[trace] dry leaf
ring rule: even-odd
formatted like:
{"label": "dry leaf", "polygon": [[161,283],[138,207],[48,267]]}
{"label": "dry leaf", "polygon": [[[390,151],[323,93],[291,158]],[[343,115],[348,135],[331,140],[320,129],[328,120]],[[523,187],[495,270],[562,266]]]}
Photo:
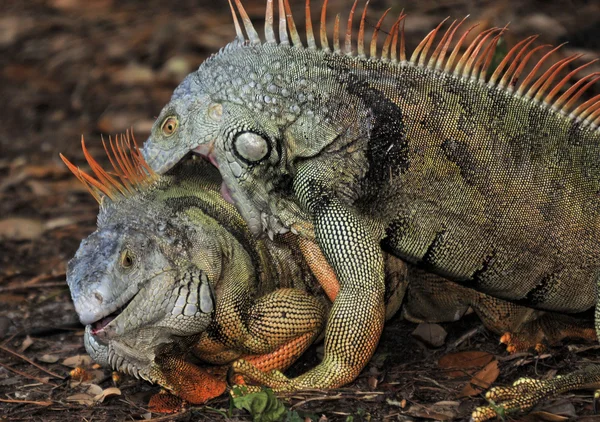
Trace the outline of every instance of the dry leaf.
{"label": "dry leaf", "polygon": [[103,388],[96,384],[90,384],[86,386],[85,393],[88,394],[95,396],[102,394],[103,390]]}
{"label": "dry leaf", "polygon": [[412,404],[409,409],[405,411],[408,415],[426,419],[430,419],[442,421],[451,420],[457,417],[458,411],[458,406],[454,407],[450,406],[438,406],[434,405],[430,406],[425,406],[417,404]]}
{"label": "dry leaf", "polygon": [[437,324],[425,323],[420,323],[417,327],[411,334],[428,345],[432,347],[439,347],[443,345],[447,336],[447,332],[441,326]]}
{"label": "dry leaf", "polygon": [[71,217],[60,217],[45,221],[44,226],[45,230],[54,230],[54,229],[74,224],[77,223],[75,219]]}
{"label": "dry leaf", "polygon": [[62,363],[64,365],[70,367],[75,368],[79,366],[84,367],[88,367],[92,364],[92,360],[90,356],[88,355],[76,355],[65,359]]}
{"label": "dry leaf", "polygon": [[472,375],[478,369],[490,363],[494,359],[494,355],[481,351],[468,351],[464,352],[461,352],[449,354],[442,357],[438,360],[438,367],[445,369],[457,369],[449,372],[446,375],[452,378],[460,377],[466,375]]}
{"label": "dry leaf", "polygon": [[79,393],[67,397],[66,400],[89,406],[91,406],[95,403],[94,398],[94,397],[88,394],[83,393]]}
{"label": "dry leaf", "polygon": [[19,349],[19,352],[23,352],[27,349],[32,345],[34,341],[32,339],[28,334],[25,339],[23,341]]}
{"label": "dry leaf", "polygon": [[372,389],[372,390],[377,388],[378,382],[377,378],[373,376],[370,376],[367,382],[370,389]]}
{"label": "dry leaf", "polygon": [[461,397],[477,395],[486,390],[490,387],[492,383],[496,380],[500,373],[498,365],[498,361],[494,360],[487,364],[483,369],[476,373],[466,386],[461,390]]}
{"label": "dry leaf", "polygon": [[121,390],[118,388],[114,387],[110,387],[110,388],[105,389],[99,394],[94,397],[94,399],[98,402],[103,402],[105,398],[107,398],[118,395],[121,395]]}
{"label": "dry leaf", "polygon": [[524,418],[524,421],[531,422],[537,421],[560,422],[577,418],[577,414],[574,405],[569,399],[563,398],[559,398],[548,403],[544,404],[540,411],[532,412]]}
{"label": "dry leaf", "polygon": [[537,412],[532,412],[526,416],[523,420],[525,422],[538,422],[542,421],[549,422],[561,422],[569,420],[571,418],[543,411],[535,411]]}
{"label": "dry leaf", "polygon": [[56,363],[59,359],[59,357],[55,355],[47,354],[45,354],[37,358],[39,361],[47,363]]}

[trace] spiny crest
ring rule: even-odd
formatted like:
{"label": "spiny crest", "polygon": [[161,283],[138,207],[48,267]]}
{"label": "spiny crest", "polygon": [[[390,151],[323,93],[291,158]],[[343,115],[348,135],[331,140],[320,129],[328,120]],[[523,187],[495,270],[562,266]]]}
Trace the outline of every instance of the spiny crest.
{"label": "spiny crest", "polygon": [[104,170],[100,164],[91,156],[86,147],[82,136],[81,145],[85,157],[96,178],[91,176],[74,165],[60,153],[60,157],[73,174],[80,180],[100,205],[104,194],[113,201],[121,197],[128,197],[144,189],[155,181],[159,177],[144,160],[132,132],[127,131],[125,135],[116,135],[114,141],[110,136],[108,144],[102,139],[103,145],[113,169],[110,173]]}
{"label": "spiny crest", "polygon": [[[538,51],[551,47],[547,45],[530,48],[538,36],[530,36],[513,47],[494,70],[492,74],[488,75],[500,37],[506,32],[507,28],[492,28],[482,31],[461,53],[461,48],[470,33],[477,25],[470,26],[453,45],[454,36],[465,20],[453,21],[433,48],[435,38],[440,34],[444,20],[421,41],[407,60],[404,27],[405,14],[401,12],[389,31],[380,51],[377,44],[382,22],[391,9],[387,9],[376,24],[369,47],[369,60],[377,60],[396,64],[423,67],[461,77],[468,78],[503,89],[525,99],[543,102],[556,111],[595,127],[600,124],[600,94],[574,108],[575,104],[585,91],[600,79],[600,71],[584,76],[562,94],[558,95],[572,77],[599,59],[592,60],[578,67],[558,81],[554,82],[561,71],[573,62],[581,58],[582,54],[574,54],[557,61],[538,76],[538,73],[544,64],[562,45],[549,50],[521,80],[522,74],[533,55]],[[290,38],[293,47],[304,48],[295,24],[288,0],[278,0],[278,22],[279,43],[275,37],[273,0],[267,0],[264,31],[266,44],[290,45]],[[344,51],[340,46],[340,16],[336,15],[333,34],[333,51],[330,47],[326,26],[327,0],[323,1],[320,18],[320,42],[322,51],[337,54],[354,55],[352,36],[353,30],[353,18],[359,0],[355,0],[350,12],[344,42]],[[257,45],[263,43],[240,0],[234,0],[235,6],[229,0],[238,42]],[[310,0],[305,1],[305,28],[307,49],[317,50],[311,15]],[[366,59],[365,46],[365,26],[368,4],[367,0],[362,13],[356,45],[357,56]],[[247,37],[243,33],[236,13],[240,15]]]}

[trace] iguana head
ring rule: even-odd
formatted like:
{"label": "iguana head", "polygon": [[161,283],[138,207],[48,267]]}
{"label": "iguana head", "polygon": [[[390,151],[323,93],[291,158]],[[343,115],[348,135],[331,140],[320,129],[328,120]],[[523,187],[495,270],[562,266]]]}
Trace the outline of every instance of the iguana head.
{"label": "iguana head", "polygon": [[[357,123],[362,112],[351,107],[340,108],[338,102],[342,97],[336,73],[322,64],[330,60],[347,60],[343,55],[331,53],[328,49],[300,48],[298,35],[292,24],[283,22],[279,41],[274,40],[272,20],[272,2],[269,2],[265,42],[260,41],[242,6],[237,3],[250,39],[245,38],[236,22],[238,38],[200,66],[199,70],[187,76],[174,93],[170,101],[162,110],[142,151],[145,159],[156,173],[164,173],[191,151],[207,156],[218,167],[224,182],[223,196],[232,199],[253,232],[283,233],[296,221],[305,219],[293,201],[288,201],[298,162],[317,154],[339,136],[352,137],[359,128]],[[293,47],[288,40],[288,29],[293,41]],[[285,10],[280,10],[281,16],[285,16]]]}
{"label": "iguana head", "polygon": [[[92,177],[65,161],[78,178],[85,184],[101,203],[97,230],[82,242],[75,256],[68,264],[67,280],[75,307],[82,323],[86,326],[85,343],[88,353],[100,364],[153,381],[151,368],[159,347],[203,332],[213,320],[216,303],[215,293],[224,275],[223,265],[228,233],[210,218],[200,212],[189,215],[183,198],[199,189],[205,189],[206,195],[218,197],[218,185],[208,187],[206,182],[216,170],[211,166],[197,161],[181,166],[171,174],[158,177],[147,167],[137,149],[124,145],[122,137],[121,145],[111,157],[116,172],[107,173],[83,150],[97,178]],[[252,275],[241,254],[238,260],[227,264],[232,267],[245,267],[236,273]]]}

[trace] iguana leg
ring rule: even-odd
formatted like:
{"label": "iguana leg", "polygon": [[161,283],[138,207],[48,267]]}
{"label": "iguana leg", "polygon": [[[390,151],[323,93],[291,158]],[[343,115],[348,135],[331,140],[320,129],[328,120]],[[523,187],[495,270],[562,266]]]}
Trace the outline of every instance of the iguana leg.
{"label": "iguana leg", "polygon": [[600,366],[596,365],[562,376],[558,376],[550,380],[537,380],[529,378],[518,379],[511,387],[495,387],[486,392],[486,398],[491,404],[487,406],[476,408],[472,414],[472,421],[479,422],[517,412],[529,410],[540,401],[571,390],[600,388]]}
{"label": "iguana leg", "polygon": [[169,394],[160,393],[152,397],[149,403],[149,407],[152,412],[163,413],[172,413],[178,411],[181,406],[181,400],[196,404],[200,404],[205,402],[224,393],[226,389],[226,383],[223,377],[218,377],[213,375],[193,364],[187,361],[181,356],[175,356],[165,353],[156,358],[156,367],[153,374],[160,385],[168,386],[174,397]]}
{"label": "iguana leg", "polygon": [[245,384],[244,376],[248,377],[255,382],[261,384],[268,379],[264,378],[267,372],[275,370],[282,371],[286,369],[302,355],[314,340],[314,334],[309,332],[298,337],[281,346],[273,352],[262,355],[253,355],[245,356],[235,361],[231,367],[232,374],[229,378],[233,384]]}
{"label": "iguana leg", "polygon": [[[260,370],[285,369],[295,361],[312,343],[322,330],[326,316],[325,308],[319,300],[305,292],[294,289],[280,289],[256,300],[247,315],[244,333],[240,333],[240,327],[229,327],[220,334],[228,339],[229,345],[221,345],[220,351],[215,341],[202,341],[194,349],[194,353],[202,359],[203,351],[211,355],[213,361],[223,361],[234,356],[245,355],[242,361]],[[225,377],[213,375],[178,356],[171,353],[162,353],[156,359],[155,377],[161,385],[168,386],[174,395],[190,403],[199,404],[222,394],[226,388]],[[176,399],[164,394],[159,394],[152,398],[150,405],[153,411],[165,413],[177,411],[180,406]]]}
{"label": "iguana leg", "polygon": [[340,284],[340,289],[331,309],[325,335],[325,356],[322,362],[311,370],[294,379],[288,379],[280,372],[273,372],[263,382],[279,391],[287,391],[314,388],[335,388],[354,380],[372,356],[380,337],[385,317],[384,296],[385,287],[383,258],[378,239],[374,229],[346,206],[336,197],[324,188],[328,182],[337,180],[334,169],[329,166],[320,167],[318,163],[309,162],[299,169],[294,182],[294,190],[302,206],[311,214],[317,242],[326,259],[334,270]]}
{"label": "iguana leg", "polygon": [[336,298],[339,291],[339,283],[335,273],[327,261],[318,245],[309,239],[300,237],[298,240],[299,247],[311,271],[319,283],[330,300],[333,302]]}
{"label": "iguana leg", "polygon": [[[223,356],[229,360],[243,356],[232,364],[232,371],[246,377],[246,368],[250,368],[247,373],[257,374],[274,369],[283,370],[295,361],[321,333],[327,316],[324,305],[315,297],[305,292],[295,289],[279,289],[256,300],[243,319],[242,327],[228,325],[226,317],[219,328],[219,339],[204,339],[193,351],[199,357],[214,362],[224,362]],[[261,374],[254,378],[262,378]],[[241,381],[238,377],[234,381]]]}
{"label": "iguana leg", "polygon": [[449,281],[444,278],[409,265],[408,270],[409,287],[403,310],[404,317],[413,322],[447,322],[457,320],[465,314],[469,309],[473,309],[487,329],[501,335],[501,342],[507,345],[507,352],[512,353],[534,349],[541,351],[549,344],[555,344],[567,337],[594,340],[596,336],[593,326],[586,326],[585,322],[562,314],[539,311],[496,298]]}
{"label": "iguana leg", "polygon": [[[389,254],[384,254],[385,266],[385,304],[386,314],[385,319],[387,320],[394,316],[400,308],[402,304],[408,284],[407,269],[407,264],[399,258]],[[311,271],[324,290],[329,299],[333,302],[337,296],[339,289],[339,283],[334,271],[327,261],[318,245],[314,242],[306,238],[298,237],[298,243],[299,247]]]}
{"label": "iguana leg", "polygon": [[566,338],[575,338],[590,341],[594,341],[596,337],[595,329],[591,326],[586,326],[587,321],[582,321],[567,315],[552,313],[545,313],[537,318],[524,324],[513,332],[507,332],[502,335],[500,341],[507,345],[507,352],[512,353],[534,349],[540,353],[546,349],[546,345],[552,345],[561,341]]}
{"label": "iguana leg", "polygon": [[[529,378],[518,379],[511,387],[495,387],[486,392],[486,399],[490,400],[490,405],[476,408],[472,414],[472,421],[479,422],[498,417],[502,417],[506,414],[529,410],[540,401],[561,393],[577,389],[600,389],[600,365],[594,365],[563,376],[558,376],[549,380],[536,380]],[[595,324],[596,336],[600,339],[600,301],[600,277],[597,281],[597,305],[595,311]],[[599,394],[596,392],[595,397]]]}
{"label": "iguana leg", "polygon": [[[163,390],[151,397],[148,407],[151,412],[158,413],[177,413],[186,401],[193,404],[201,404],[222,394],[226,388],[226,376],[225,371],[216,371],[223,373],[215,374],[181,359],[170,356],[167,361],[161,360],[163,384],[171,387],[172,391]],[[311,345],[314,339],[314,332],[308,332],[284,344],[272,352],[261,355],[248,355],[234,362],[231,369],[246,367],[256,375],[255,379],[261,377],[262,371],[285,370]],[[241,375],[233,373],[232,384],[245,384],[244,380]]]}

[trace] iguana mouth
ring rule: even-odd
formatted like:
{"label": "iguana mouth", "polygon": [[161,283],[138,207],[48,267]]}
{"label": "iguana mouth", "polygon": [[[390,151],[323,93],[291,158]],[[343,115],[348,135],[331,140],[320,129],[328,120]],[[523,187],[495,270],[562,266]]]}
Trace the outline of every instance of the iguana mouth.
{"label": "iguana mouth", "polygon": [[[290,228],[283,223],[279,218],[271,214],[262,211],[256,213],[256,220],[254,225],[247,219],[251,230],[258,234],[261,232],[265,232],[272,241],[275,234],[283,234],[291,230]],[[214,153],[214,143],[212,142],[209,144],[203,144],[192,149],[192,153],[197,155],[208,161],[219,170],[219,166]],[[224,180],[221,183],[220,193],[224,200],[237,207],[239,204],[235,201],[234,196]],[[260,214],[260,220],[258,217]]]}
{"label": "iguana mouth", "polygon": [[[192,152],[197,155],[203,158],[209,162],[218,169],[219,167],[214,154],[214,143],[208,144],[203,144],[193,149]],[[222,181],[220,192],[223,198],[228,202],[235,205],[234,201],[230,192],[226,184]]]}
{"label": "iguana mouth", "polygon": [[134,295],[131,299],[121,306],[115,311],[108,315],[103,317],[96,321],[90,324],[91,328],[91,334],[95,336],[102,333],[106,326],[122,313],[122,312],[133,300],[135,297]]}

